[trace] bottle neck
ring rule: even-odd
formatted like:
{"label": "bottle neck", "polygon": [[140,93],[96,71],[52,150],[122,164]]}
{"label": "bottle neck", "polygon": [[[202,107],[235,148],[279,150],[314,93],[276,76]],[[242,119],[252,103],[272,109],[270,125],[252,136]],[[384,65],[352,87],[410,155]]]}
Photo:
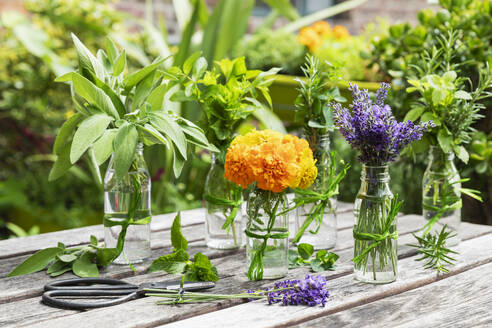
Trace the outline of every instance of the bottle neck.
{"label": "bottle neck", "polygon": [[362,164],[362,168],[361,179],[362,182],[367,182],[371,183],[375,182],[380,183],[388,183],[390,179],[389,170],[388,165],[378,166],[372,166],[364,164]]}
{"label": "bottle neck", "polygon": [[429,152],[429,160],[428,169],[432,171],[440,171],[454,168],[454,154],[452,151],[447,153],[443,152],[441,148],[437,146],[431,146]]}

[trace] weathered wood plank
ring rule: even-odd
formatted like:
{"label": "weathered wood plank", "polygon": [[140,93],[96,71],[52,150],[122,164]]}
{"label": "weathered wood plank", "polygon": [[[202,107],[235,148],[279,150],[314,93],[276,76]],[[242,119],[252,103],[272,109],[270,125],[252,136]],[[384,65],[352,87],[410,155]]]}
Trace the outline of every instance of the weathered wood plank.
{"label": "weathered wood plank", "polygon": [[[255,327],[281,327],[299,323],[325,316],[395,295],[433,283],[438,280],[446,278],[485,264],[492,262],[492,233],[463,242],[456,248],[461,254],[458,261],[449,274],[438,277],[434,272],[422,270],[420,263],[415,261],[413,257],[404,259],[399,261],[399,267],[400,273],[399,278],[395,283],[384,285],[371,285],[355,282],[352,275],[344,276],[331,281],[328,287],[332,296],[325,308],[317,307],[301,307],[297,308],[277,306],[267,306],[262,302],[253,302],[198,316],[170,324],[165,327],[185,327],[189,326],[214,327],[250,327],[251,322],[255,322]],[[247,313],[247,321],[243,316]]]}
{"label": "weathered wood plank", "polygon": [[[0,288],[3,292],[0,295],[0,304],[14,300],[35,296],[40,294],[40,288],[34,287],[49,282],[52,278],[46,276],[44,272],[39,272],[31,275],[7,278],[0,280]],[[170,246],[170,235],[169,231],[161,231],[159,232],[154,232],[152,236],[154,253],[152,257],[139,266],[138,272],[143,273],[145,268],[149,266],[152,260],[158,256],[164,254],[169,253],[171,249],[160,249]],[[401,236],[414,231],[420,224],[421,217],[415,216],[409,216],[401,218],[398,223]],[[339,252],[353,247],[353,238],[351,229],[339,230],[337,244],[334,251]],[[202,241],[205,233],[205,229],[204,225],[183,227],[183,233],[190,242],[197,242]],[[27,258],[26,256],[0,260],[0,277],[6,277],[11,270]],[[118,277],[132,276],[135,273],[127,266],[115,266],[111,266],[117,271]],[[71,273],[66,273],[61,278],[72,277]],[[112,274],[112,269],[107,269],[108,275]],[[219,252],[216,254],[228,254]],[[203,248],[206,245],[202,244]]]}
{"label": "weathered wood plank", "polygon": [[[62,242],[67,246],[75,246],[88,243],[90,239],[90,235],[95,235],[99,240],[103,240],[104,236],[104,232],[102,224],[87,227],[60,231],[21,238],[15,238],[0,241],[0,259],[22,255],[29,254],[43,248],[52,247],[58,242]],[[204,208],[182,211],[182,225],[186,226],[204,223],[205,214]],[[151,225],[152,231],[156,231],[169,230],[176,214],[171,212],[170,214],[154,215]]]}
{"label": "weathered wood plank", "polygon": [[[91,235],[95,235],[101,242],[104,237],[104,233],[102,225],[95,225],[87,227],[60,231],[21,238],[17,238],[4,240],[0,240],[0,259],[29,254],[43,248],[51,247],[58,242],[62,242],[67,246],[76,246],[88,243]],[[186,226],[199,224],[203,224],[205,217],[205,208],[199,208],[182,212],[182,225]],[[151,225],[151,230],[156,231],[169,230],[176,213],[168,213],[170,214],[154,215]],[[354,224],[351,218],[349,213],[352,209],[352,204],[339,202],[339,210],[341,219],[339,219],[339,227],[346,228]]]}
{"label": "weathered wood plank", "polygon": [[[130,303],[119,305],[110,309],[100,309],[68,316],[49,321],[50,326],[59,327],[70,325],[76,327],[76,322],[84,322],[84,326],[90,327],[107,324],[116,320],[118,327],[149,327],[170,322],[240,304],[238,301],[233,302],[229,301],[216,304],[187,305],[176,307],[167,307],[162,309],[154,305],[152,299],[141,299]],[[230,293],[270,285],[272,282],[249,282],[244,274],[244,251],[233,256],[223,257],[212,260],[220,272],[233,272],[233,276],[220,280],[213,292],[218,293]],[[350,290],[350,286],[353,285],[353,278],[344,276],[352,273],[352,265],[350,261],[352,254],[352,250],[348,249],[339,253],[341,258],[336,272],[329,272],[328,277],[335,287],[329,287],[335,299],[339,301],[344,294],[346,289]],[[411,275],[399,280],[413,279],[413,272],[420,272],[420,265],[408,260],[404,263],[400,262],[401,270],[407,272],[409,267],[413,270]],[[301,269],[291,270],[287,278],[299,278],[309,271],[306,267]],[[215,327],[221,319],[217,316],[214,320],[206,321],[204,327]],[[243,316],[247,313],[255,318],[255,314],[246,308],[244,312],[234,312],[236,316]],[[139,282],[149,277],[143,276],[136,276],[126,280]],[[476,266],[481,257],[485,256],[482,251],[472,264]],[[405,235],[402,239],[402,243],[410,241],[411,235]],[[121,313],[121,318],[114,318],[110,313]],[[23,316],[18,320],[33,320],[27,313],[27,317]],[[300,311],[305,308],[290,309],[291,312]],[[409,252],[408,248],[403,247],[400,251]],[[31,298],[21,302],[32,302]],[[183,321],[183,326],[187,327],[187,321]],[[369,285],[363,285],[371,292]],[[478,229],[479,234],[483,233],[483,229]],[[489,243],[492,239],[492,235],[487,239]],[[238,322],[234,322],[231,326],[235,327]],[[265,307],[270,310],[276,307]]]}
{"label": "weathered wood plank", "polygon": [[358,307],[306,322],[295,326],[301,328],[344,327],[422,327],[425,322],[425,327],[492,327],[492,312],[487,305],[492,304],[492,286],[489,280],[483,278],[492,275],[492,264],[486,264],[476,268],[436,282],[429,285]]}

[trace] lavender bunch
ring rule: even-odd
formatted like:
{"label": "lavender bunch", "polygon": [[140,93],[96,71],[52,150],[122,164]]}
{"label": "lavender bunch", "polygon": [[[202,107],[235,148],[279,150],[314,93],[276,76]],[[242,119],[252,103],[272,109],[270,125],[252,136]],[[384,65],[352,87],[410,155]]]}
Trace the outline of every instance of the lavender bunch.
{"label": "lavender bunch", "polygon": [[249,289],[246,293],[232,294],[215,294],[192,292],[181,290],[149,289],[145,289],[146,296],[152,296],[165,298],[165,300],[156,303],[162,305],[210,302],[229,299],[240,299],[252,301],[259,299],[266,299],[269,304],[282,303],[282,305],[300,305],[313,306],[320,305],[324,307],[330,295],[325,288],[327,283],[325,277],[321,276],[314,276],[306,275],[304,279],[298,280],[286,280],[275,283],[272,289],[267,288],[253,291]]}
{"label": "lavender bunch", "polygon": [[286,280],[275,283],[274,288],[272,291],[267,292],[268,302],[269,304],[280,303],[285,306],[288,305],[302,305],[313,306],[320,305],[324,307],[329,297],[329,292],[325,289],[326,281],[325,277],[321,276],[314,276],[306,275],[304,279],[300,280]]}
{"label": "lavender bunch", "polygon": [[416,125],[409,120],[406,122],[397,122],[392,114],[391,107],[384,103],[389,87],[388,83],[382,83],[376,94],[375,100],[371,98],[367,90],[362,90],[355,84],[350,84],[349,90],[352,90],[353,101],[351,105],[352,112],[348,109],[343,107],[337,103],[333,104],[334,110],[334,119],[335,125],[339,128],[341,133],[352,147],[360,151],[359,161],[367,165],[376,166],[380,166],[396,160],[402,149],[414,141],[419,140],[428,129],[435,126],[432,121],[430,121]]}

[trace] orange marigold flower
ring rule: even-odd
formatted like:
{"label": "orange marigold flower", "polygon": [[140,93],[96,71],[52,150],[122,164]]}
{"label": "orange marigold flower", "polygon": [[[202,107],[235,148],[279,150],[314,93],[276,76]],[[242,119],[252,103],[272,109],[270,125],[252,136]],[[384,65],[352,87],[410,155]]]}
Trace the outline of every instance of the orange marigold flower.
{"label": "orange marigold flower", "polygon": [[311,51],[317,48],[321,44],[321,40],[320,37],[316,31],[309,27],[306,27],[301,29],[299,34],[297,38],[298,42],[308,47],[310,51]]}
{"label": "orange marigold flower", "polygon": [[317,172],[312,152],[307,141],[291,135],[282,135],[281,133],[269,130],[252,131],[243,136],[239,136],[234,139],[226,154],[225,177],[244,188],[253,182],[257,183],[258,188],[275,192],[280,192],[289,187],[294,188],[308,188],[316,178]]}
{"label": "orange marigold flower", "polygon": [[250,160],[249,155],[250,155],[250,151],[249,147],[245,144],[237,144],[233,146],[231,145],[228,150],[226,156],[225,167],[225,178],[246,189],[248,185],[254,182],[253,177],[251,173],[251,168],[249,164]]}
{"label": "orange marigold flower", "polygon": [[319,21],[315,23],[314,23],[312,27],[315,32],[319,35],[321,36],[325,36],[330,35],[332,31],[331,28],[330,24],[325,21]]}
{"label": "orange marigold flower", "polygon": [[276,142],[267,142],[260,146],[260,150],[256,159],[253,169],[254,174],[258,187],[265,190],[270,190],[274,192],[280,192],[294,184],[298,177],[299,173],[299,167],[296,160],[295,147],[292,145],[283,145]]}
{"label": "orange marigold flower", "polygon": [[333,32],[335,36],[335,38],[340,39],[346,39],[350,37],[350,33],[348,31],[344,26],[338,25],[333,28]]}

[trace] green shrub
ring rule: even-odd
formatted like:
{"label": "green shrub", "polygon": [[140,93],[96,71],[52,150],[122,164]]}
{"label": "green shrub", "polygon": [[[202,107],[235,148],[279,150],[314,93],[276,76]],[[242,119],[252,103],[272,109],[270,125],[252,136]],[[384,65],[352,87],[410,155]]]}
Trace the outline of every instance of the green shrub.
{"label": "green shrub", "polygon": [[235,48],[233,52],[233,57],[245,56],[246,64],[249,69],[254,69],[267,70],[274,67],[281,67],[284,74],[297,75],[302,75],[301,67],[304,61],[304,58],[307,51],[305,47],[298,43],[294,34],[285,32],[280,30],[273,30],[265,29],[253,35],[248,39],[244,41]]}

